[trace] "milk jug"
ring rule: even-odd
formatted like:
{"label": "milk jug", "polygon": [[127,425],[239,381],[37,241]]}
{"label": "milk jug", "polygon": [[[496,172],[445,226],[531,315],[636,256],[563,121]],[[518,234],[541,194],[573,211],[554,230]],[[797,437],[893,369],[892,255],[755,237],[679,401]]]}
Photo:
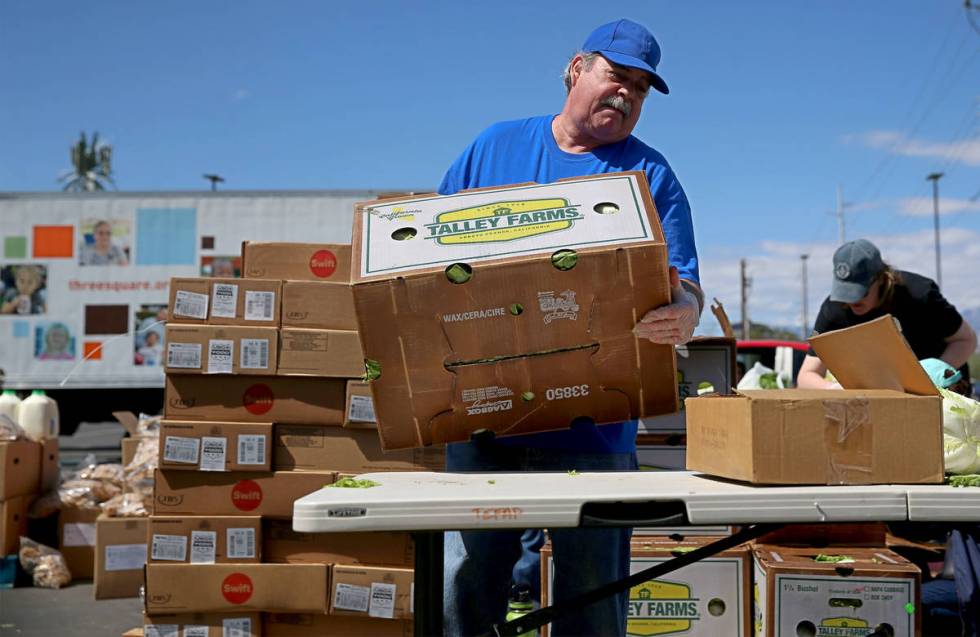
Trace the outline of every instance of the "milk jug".
{"label": "milk jug", "polygon": [[21,403],[18,412],[18,421],[30,439],[40,441],[44,439],[57,437],[59,432],[59,414],[56,402],[45,394],[44,390],[33,390],[30,396]]}
{"label": "milk jug", "polygon": [[21,401],[14,390],[4,390],[0,398],[0,415],[6,416],[11,420],[16,423],[18,422],[18,411]]}

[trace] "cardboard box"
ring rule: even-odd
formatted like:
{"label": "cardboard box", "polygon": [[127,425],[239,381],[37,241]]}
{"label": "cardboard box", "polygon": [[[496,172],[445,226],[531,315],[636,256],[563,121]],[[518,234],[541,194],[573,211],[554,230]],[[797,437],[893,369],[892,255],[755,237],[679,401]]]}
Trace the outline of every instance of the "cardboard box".
{"label": "cardboard box", "polygon": [[[459,193],[455,195],[359,203],[355,211],[353,277],[355,306],[365,357],[380,364],[380,377],[371,382],[384,448],[395,449],[465,440],[483,428],[501,436],[564,428],[580,417],[606,423],[677,412],[674,347],[654,344],[633,334],[635,323],[646,311],[669,303],[667,248],[643,173],[618,173],[571,179],[551,184],[512,186]],[[560,250],[574,250],[575,258],[552,260]],[[465,274],[450,279],[449,271]],[[404,345],[424,342],[425,348]]]}
{"label": "cardboard box", "polygon": [[28,511],[34,496],[17,496],[6,500],[0,500],[0,557],[17,553],[19,549],[19,537],[27,535]]}
{"label": "cardboard box", "polygon": [[292,518],[293,501],[336,481],[336,473],[331,471],[313,472],[296,472],[280,471],[262,474],[233,472],[225,473],[175,471],[158,469],[155,473],[154,492],[154,512],[158,515],[254,515],[266,517]]}
{"label": "cardboard box", "polygon": [[264,613],[263,618],[264,637],[331,637],[336,636],[413,637],[413,621],[396,621],[366,617],[350,617],[316,614]]}
{"label": "cardboard box", "polygon": [[383,565],[414,568],[414,543],[409,532],[325,533],[305,533],[294,531],[290,520],[263,520],[263,561],[270,563],[333,563]]}
{"label": "cardboard box", "polygon": [[58,438],[45,439],[41,444],[42,445],[41,454],[41,467],[40,492],[44,493],[55,489],[59,486],[61,481],[60,472],[60,460],[59,443]]}
{"label": "cardboard box", "polygon": [[269,375],[275,373],[278,359],[278,329],[273,327],[193,325],[168,324],[166,330],[166,374],[210,374]]}
{"label": "cardboard box", "polygon": [[755,561],[754,568],[755,634],[761,637],[798,634],[801,627],[814,635],[865,635],[886,624],[891,628],[880,632],[898,637],[914,637],[920,635],[920,575],[918,567],[886,548],[868,549],[850,548],[833,551],[855,560],[847,563],[823,563],[814,561],[820,550],[771,546],[756,546],[754,550]]}
{"label": "cardboard box", "polygon": [[272,423],[235,423],[164,420],[160,424],[159,449],[159,467],[166,469],[213,471],[268,472],[271,468],[271,448],[273,427]]}
{"label": "cardboard box", "polygon": [[169,323],[196,324],[266,326],[279,327],[280,321],[282,282],[274,277],[266,280],[254,278],[248,280],[237,278],[184,278],[176,277],[171,279],[168,308]]}
{"label": "cardboard box", "polygon": [[726,395],[733,393],[736,383],[736,340],[722,337],[698,337],[686,344],[676,347],[677,373],[677,381],[680,409],[677,413],[641,419],[639,423],[638,434],[673,432],[683,432],[686,427],[686,412],[684,407],[686,398],[698,396],[699,392]]}
{"label": "cardboard box", "polygon": [[329,426],[289,425],[276,424],[274,438],[273,467],[278,470],[329,470],[345,473],[360,473],[376,471],[443,471],[445,467],[445,448],[423,448],[383,451],[377,431],[355,430]]}
{"label": "cardboard box", "polygon": [[853,547],[887,547],[887,528],[884,523],[871,522],[863,523],[788,524],[755,540],[755,544],[787,546],[799,546],[811,548],[840,546]]}
{"label": "cardboard box", "polygon": [[282,327],[290,327],[320,329],[357,330],[357,325],[353,299],[353,292],[350,284],[346,282],[308,281],[287,281],[283,282],[282,317]]}
{"label": "cardboard box", "polygon": [[349,282],[351,273],[351,246],[346,244],[284,243],[247,241],[242,244],[243,275],[247,278],[261,278],[316,281]]}
{"label": "cardboard box", "polygon": [[367,382],[356,380],[347,380],[347,386],[344,428],[377,429],[377,419],[374,409],[370,386]]}
{"label": "cardboard box", "polygon": [[201,613],[144,615],[143,634],[147,637],[196,637],[204,635],[218,637],[263,637],[262,615],[256,612],[248,613],[237,613]]}
{"label": "cardboard box", "polygon": [[364,360],[357,331],[308,329],[298,328],[283,328],[280,333],[280,356],[277,371],[278,375],[300,375],[343,378],[362,376],[365,370]]}
{"label": "cardboard box", "polygon": [[59,550],[63,555],[74,580],[92,579],[95,572],[95,553],[97,538],[96,521],[101,513],[101,509],[82,509],[64,505],[59,514],[58,525]]}
{"label": "cardboard box", "polygon": [[[629,593],[626,634],[632,637],[673,634],[684,634],[693,637],[752,636],[751,578],[752,558],[748,549],[743,546],[719,553],[672,572],[660,579],[648,581],[633,587]],[[630,573],[634,574],[672,559],[681,551],[689,551],[719,538],[698,538],[678,542],[666,537],[644,537],[632,540]],[[550,604],[553,575],[552,547],[547,543],[541,550],[542,579],[541,592],[541,605]]]}
{"label": "cardboard box", "polygon": [[140,440],[139,438],[126,437],[121,439],[121,457],[123,466],[126,466],[130,464],[134,458],[139,446]]}
{"label": "cardboard box", "polygon": [[640,470],[684,470],[686,462],[686,435],[681,433],[672,434],[645,434],[637,436],[637,456]]}
{"label": "cardboard box", "polygon": [[262,525],[260,516],[229,516],[203,515],[199,516],[153,516],[149,518],[148,535],[145,539],[149,548],[148,562],[153,563],[257,563],[262,562]]}
{"label": "cardboard box", "polygon": [[331,615],[373,617],[384,619],[410,619],[413,614],[412,603],[414,599],[414,573],[413,569],[346,565],[336,564],[331,567],[329,611]]}
{"label": "cardboard box", "polygon": [[0,441],[0,500],[37,493],[40,489],[42,469],[41,458],[41,444],[28,440],[18,440],[16,441]]}
{"label": "cardboard box", "polygon": [[163,564],[151,563],[146,566],[146,612],[150,615],[166,613],[209,612],[227,613],[245,611],[326,613],[329,569],[325,564]]}
{"label": "cardboard box", "polygon": [[344,418],[345,380],[293,377],[206,376],[167,375],[164,412],[167,419],[248,422],[266,422],[335,425],[341,425]]}
{"label": "cardboard box", "polygon": [[147,518],[120,518],[101,515],[96,522],[96,538],[94,586],[94,599],[108,599],[138,597],[140,588],[143,583],[143,569],[147,560],[147,534],[148,522]]}
{"label": "cardboard box", "polygon": [[754,390],[732,396],[695,398],[687,400],[687,469],[718,476],[760,484],[891,484],[941,483],[943,479],[942,414],[940,398],[933,396],[914,396],[889,390]]}

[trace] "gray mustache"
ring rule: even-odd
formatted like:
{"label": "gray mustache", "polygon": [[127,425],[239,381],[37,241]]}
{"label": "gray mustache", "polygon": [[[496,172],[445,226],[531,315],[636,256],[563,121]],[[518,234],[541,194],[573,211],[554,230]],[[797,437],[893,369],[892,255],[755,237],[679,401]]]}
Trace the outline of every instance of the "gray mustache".
{"label": "gray mustache", "polygon": [[632,105],[619,95],[615,95],[604,99],[601,103],[604,106],[609,106],[623,113],[625,117],[629,117],[632,110]]}

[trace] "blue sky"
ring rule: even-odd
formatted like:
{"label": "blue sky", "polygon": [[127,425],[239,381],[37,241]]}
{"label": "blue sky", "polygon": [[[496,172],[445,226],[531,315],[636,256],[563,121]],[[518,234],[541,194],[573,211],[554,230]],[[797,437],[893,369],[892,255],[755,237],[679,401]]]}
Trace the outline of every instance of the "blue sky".
{"label": "blue sky", "polygon": [[738,259],[747,258],[752,281],[750,317],[791,326],[801,323],[800,253],[810,253],[810,322],[830,283],[830,256],[837,243],[836,191],[839,184],[847,204],[847,237],[868,236],[879,243],[887,261],[934,277],[929,172],[942,170],[943,290],[961,309],[980,307],[976,272],[980,249],[980,34],[970,27],[962,0],[673,2],[654,0],[602,3],[573,0],[477,3],[449,2],[312,1],[38,2],[0,5],[0,191],[55,191],[55,177],[69,166],[67,149],[81,130],[97,130],[114,145],[116,182],[124,190],[189,190],[207,187],[200,174],[217,171],[232,189],[433,188],[452,159],[477,132],[494,121],[559,111],[564,98],[559,72],[593,27],[622,16],[647,24],[664,48],[660,70],[672,88],[670,96],[650,95],[635,133],[667,156],[684,185],[694,211],[705,288],[739,320]]}

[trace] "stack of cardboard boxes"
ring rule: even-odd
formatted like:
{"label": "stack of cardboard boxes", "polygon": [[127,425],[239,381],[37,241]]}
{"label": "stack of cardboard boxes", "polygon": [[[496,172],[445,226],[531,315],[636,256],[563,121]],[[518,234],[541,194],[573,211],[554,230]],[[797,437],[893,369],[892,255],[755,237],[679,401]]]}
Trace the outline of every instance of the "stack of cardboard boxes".
{"label": "stack of cardboard boxes", "polygon": [[350,245],[247,243],[243,246],[243,279],[173,279],[167,337],[165,417],[161,425],[160,464],[155,483],[154,514],[149,521],[146,579],[146,634],[170,634],[174,627],[196,626],[235,627],[243,635],[403,635],[411,633],[414,551],[411,535],[405,533],[305,534],[292,531],[292,502],[347,475],[369,471],[441,469],[442,453],[417,450],[382,452],[368,392],[358,379],[364,370],[350,290]]}
{"label": "stack of cardboard boxes", "polygon": [[28,512],[33,502],[40,494],[57,488],[59,481],[59,451],[57,438],[38,442],[27,440],[0,441],[0,588],[13,587],[20,537],[27,535]]}

